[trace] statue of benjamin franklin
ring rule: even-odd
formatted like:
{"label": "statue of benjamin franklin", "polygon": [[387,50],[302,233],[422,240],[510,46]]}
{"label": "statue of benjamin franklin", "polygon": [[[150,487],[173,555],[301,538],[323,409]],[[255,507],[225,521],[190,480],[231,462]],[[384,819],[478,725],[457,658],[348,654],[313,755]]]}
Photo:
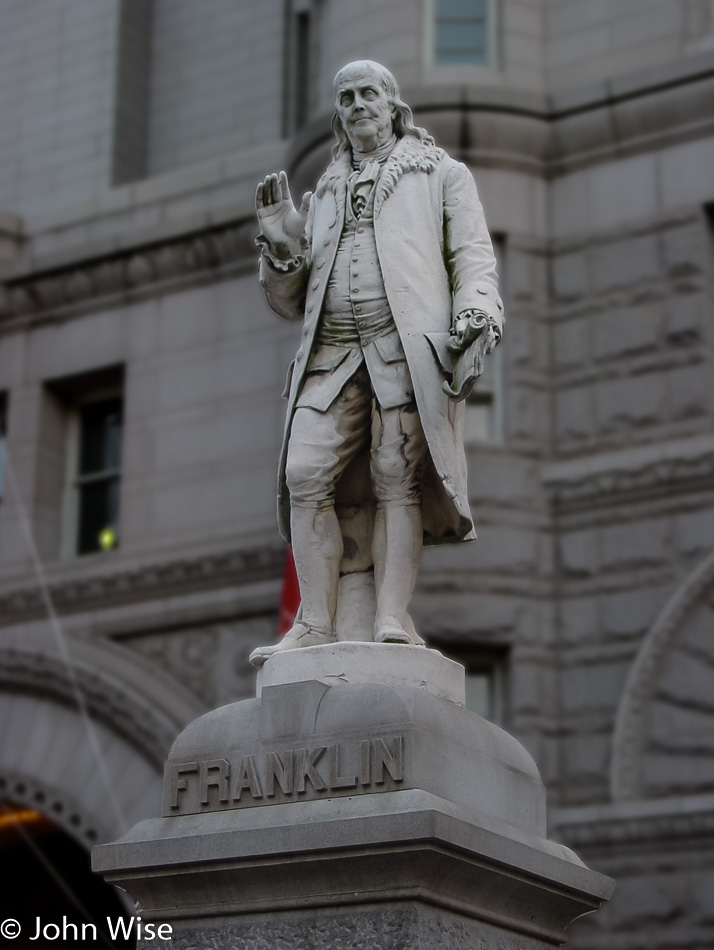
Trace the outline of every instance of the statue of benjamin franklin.
{"label": "statue of benjamin franklin", "polygon": [[[256,202],[261,231],[261,281],[270,307],[285,320],[304,321],[301,344],[288,372],[286,425],[279,471],[279,522],[282,535],[292,544],[302,601],[295,624],[278,645],[255,649],[250,660],[258,667],[274,652],[356,638],[392,643],[423,644],[407,613],[424,544],[466,541],[475,537],[468,504],[463,436],[463,401],[483,367],[483,360],[500,341],[503,325],[494,254],[472,174],[466,166],[450,158],[424,129],[417,127],[390,71],[375,62],[349,63],[335,76],[333,128],[337,139],[332,160],[313,194],[307,193],[296,211],[284,172],[267,176],[258,186]],[[363,622],[369,584],[348,586],[356,578],[373,579],[368,628]],[[364,626],[360,635],[349,629],[351,613]]]}

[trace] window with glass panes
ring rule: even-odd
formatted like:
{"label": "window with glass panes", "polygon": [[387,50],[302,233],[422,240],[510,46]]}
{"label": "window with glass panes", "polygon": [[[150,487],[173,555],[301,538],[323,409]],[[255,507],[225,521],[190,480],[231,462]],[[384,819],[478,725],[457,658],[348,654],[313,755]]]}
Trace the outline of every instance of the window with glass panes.
{"label": "window with glass panes", "polygon": [[488,57],[488,16],[489,0],[435,0],[435,61],[436,65],[486,64]]}
{"label": "window with glass panes", "polygon": [[502,724],[504,719],[503,698],[504,687],[503,680],[503,665],[492,661],[485,665],[466,668],[465,683],[465,707],[487,719],[498,724]]}
{"label": "window with glass panes", "polygon": [[109,549],[116,546],[118,525],[122,426],[122,400],[116,397],[100,401],[87,403],[79,407],[79,453],[76,479],[75,483],[78,496],[78,526],[77,547],[78,553],[83,554]]}
{"label": "window with glass panes", "polygon": [[475,645],[458,648],[443,646],[441,652],[465,666],[465,707],[486,719],[502,726],[507,724],[508,661],[510,652],[506,646],[485,645],[479,646]]}
{"label": "window with glass panes", "polygon": [[502,351],[498,348],[486,358],[484,371],[466,401],[464,421],[464,443],[466,448],[486,442],[500,442],[502,436],[499,412],[501,408],[499,401],[501,386],[501,371]]}
{"label": "window with glass panes", "polygon": [[[326,94],[322,76],[324,47],[323,36],[326,26],[326,0],[287,0],[287,34],[284,49],[285,60],[284,69],[284,119],[285,133],[289,134],[303,127],[321,103],[321,97]],[[331,105],[331,97],[326,104]]]}

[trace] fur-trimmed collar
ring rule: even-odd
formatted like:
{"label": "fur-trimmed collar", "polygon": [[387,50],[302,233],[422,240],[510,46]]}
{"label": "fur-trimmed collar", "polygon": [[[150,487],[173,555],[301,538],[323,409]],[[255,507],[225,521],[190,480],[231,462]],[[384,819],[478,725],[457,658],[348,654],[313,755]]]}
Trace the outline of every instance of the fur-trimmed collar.
{"label": "fur-trimmed collar", "polygon": [[[393,192],[400,178],[405,174],[411,172],[423,172],[430,175],[447,154],[434,144],[420,140],[412,135],[406,135],[400,139],[387,159],[379,177],[374,203],[375,216],[385,201]],[[333,159],[318,183],[315,192],[317,198],[322,198],[327,191],[337,194],[346,186],[348,178],[352,171],[351,152],[345,151]]]}

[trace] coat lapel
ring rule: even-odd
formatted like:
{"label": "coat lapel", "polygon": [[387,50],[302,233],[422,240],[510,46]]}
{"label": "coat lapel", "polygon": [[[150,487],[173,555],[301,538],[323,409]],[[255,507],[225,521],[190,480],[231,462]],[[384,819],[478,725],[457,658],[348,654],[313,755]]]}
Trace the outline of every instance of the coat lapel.
{"label": "coat lapel", "polygon": [[444,151],[436,146],[432,142],[421,140],[410,134],[400,139],[385,164],[380,175],[374,201],[374,214],[376,218],[384,203],[394,191],[401,177],[406,173],[419,171],[431,174],[445,155]]}
{"label": "coat lapel", "polygon": [[[417,171],[431,174],[443,159],[446,153],[429,140],[422,140],[412,135],[407,135],[400,139],[383,167],[376,188],[374,203],[374,215],[378,214],[383,204],[393,192],[399,180],[404,174]],[[327,191],[333,191],[338,205],[338,214],[344,215],[345,194],[349,175],[351,171],[351,152],[343,151],[333,160],[316,187],[316,196],[321,199]]]}

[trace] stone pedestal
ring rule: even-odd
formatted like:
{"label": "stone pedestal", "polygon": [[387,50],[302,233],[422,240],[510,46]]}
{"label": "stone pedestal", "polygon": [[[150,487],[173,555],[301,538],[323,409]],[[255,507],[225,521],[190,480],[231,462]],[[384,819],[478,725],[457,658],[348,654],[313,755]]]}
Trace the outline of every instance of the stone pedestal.
{"label": "stone pedestal", "polygon": [[172,948],[356,948],[462,948],[531,950],[563,942],[566,925],[610,897],[613,882],[587,869],[571,850],[545,839],[545,793],[532,759],[510,735],[463,708],[464,670],[434,651],[408,646],[348,643],[274,655],[260,673],[257,698],[220,708],[192,722],[176,741],[166,766],[162,817],[140,823],[119,841],[95,849],[93,867],[139,902],[143,919],[172,925]]}

